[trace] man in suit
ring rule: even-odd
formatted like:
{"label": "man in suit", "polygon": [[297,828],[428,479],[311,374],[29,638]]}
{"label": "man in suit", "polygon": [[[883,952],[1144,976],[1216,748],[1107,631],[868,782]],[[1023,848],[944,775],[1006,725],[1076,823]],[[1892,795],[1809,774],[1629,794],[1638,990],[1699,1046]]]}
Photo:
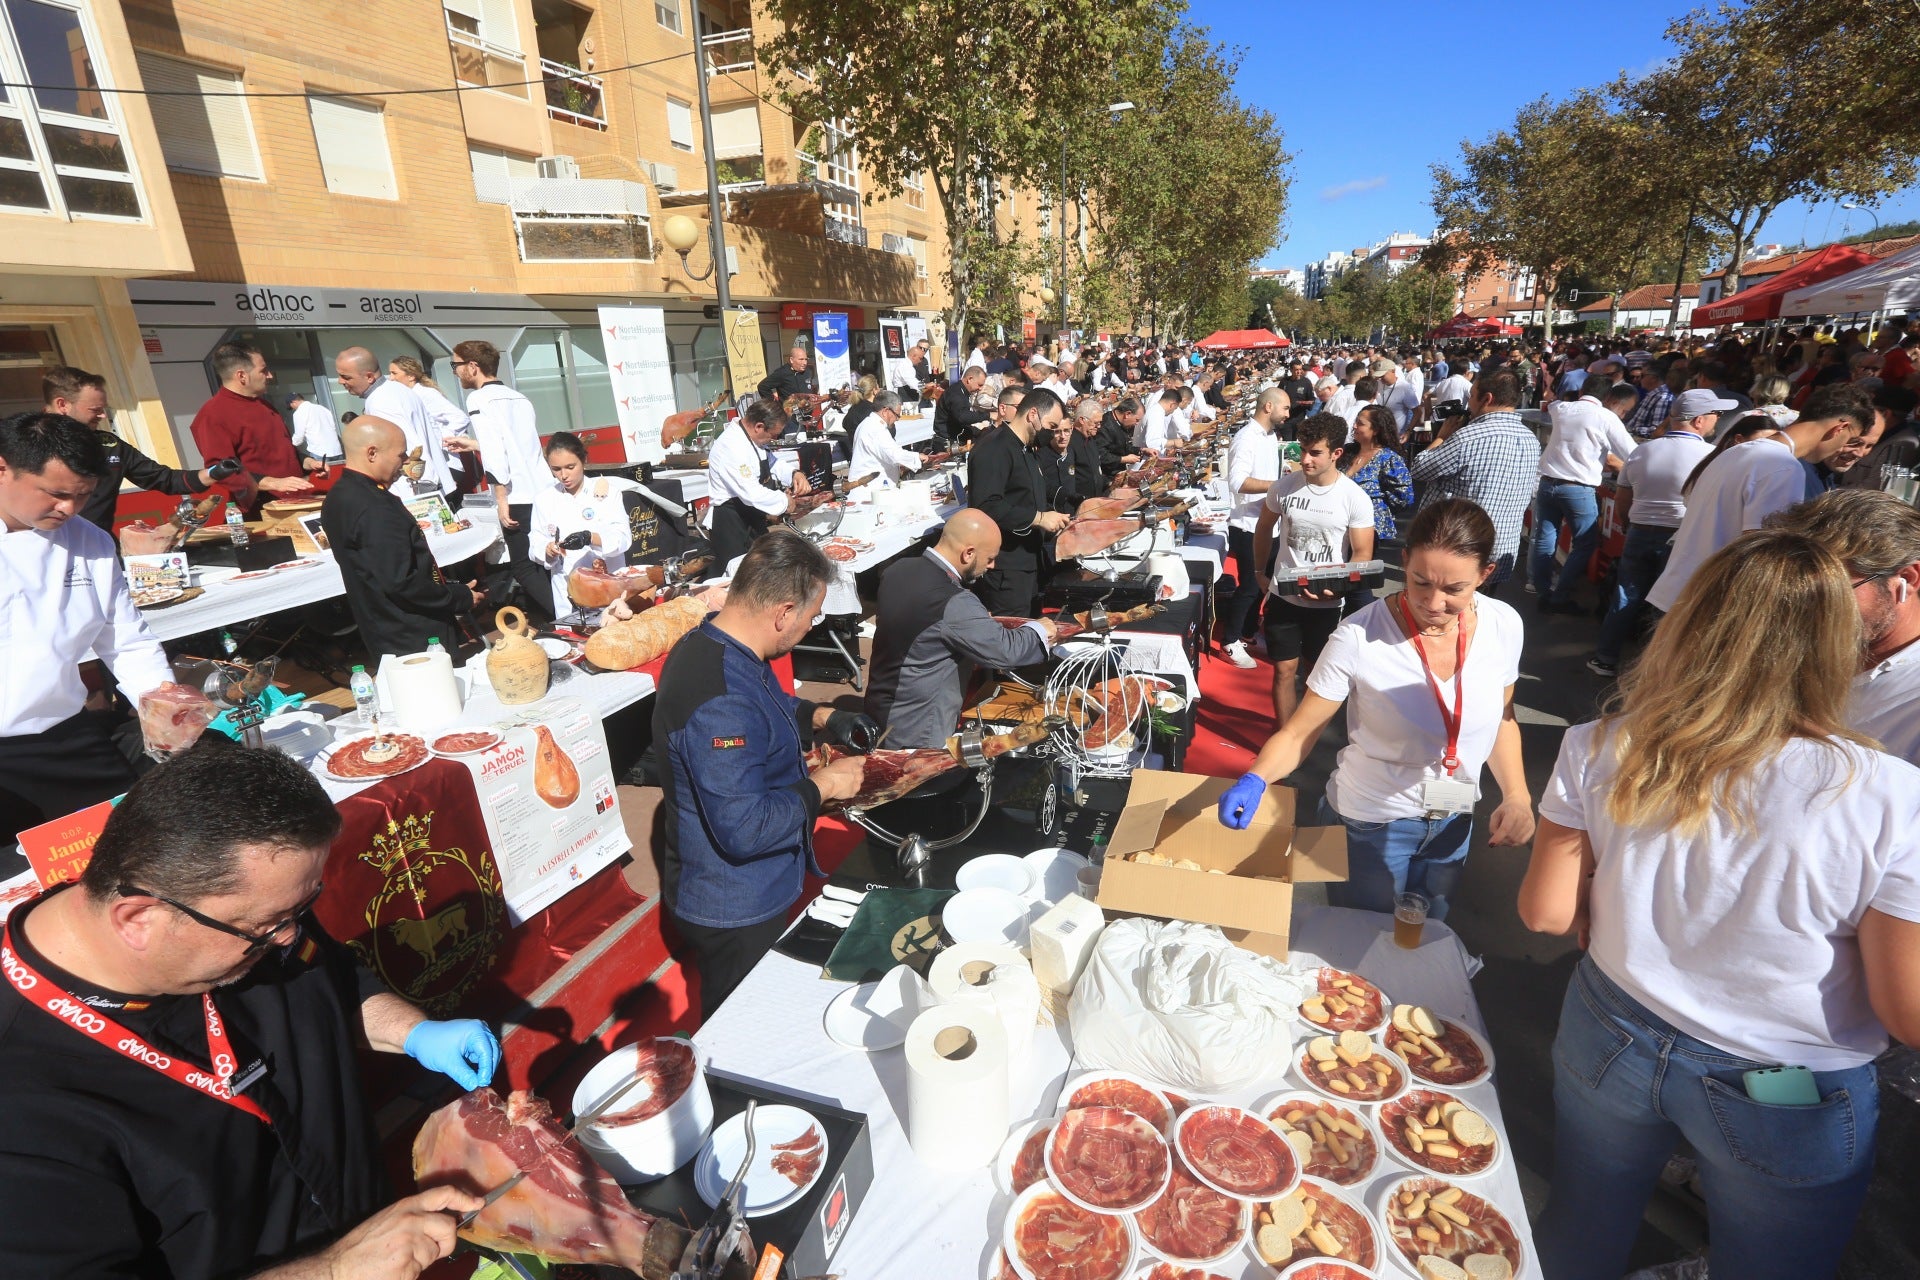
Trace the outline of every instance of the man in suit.
{"label": "man in suit", "polygon": [[1070,523],[1067,514],[1048,509],[1044,475],[1031,447],[1038,436],[1058,430],[1065,422],[1065,408],[1054,393],[1039,388],[1027,394],[1012,422],[983,438],[970,456],[966,490],[972,503],[994,519],[1002,534],[1002,549],[994,568],[983,576],[978,589],[983,601],[995,615],[1036,617],[1039,577],[1048,538]]}
{"label": "man in suit", "polygon": [[956,446],[972,441],[977,432],[991,417],[990,413],[973,408],[973,397],[984,385],[987,374],[981,366],[972,365],[965,370],[958,384],[949,387],[937,403],[933,428],[935,435]]}
{"label": "man in suit", "polygon": [[1138,397],[1129,395],[1118,401],[1113,409],[1102,417],[1095,443],[1100,455],[1101,470],[1109,479],[1141,460],[1133,445],[1133,436],[1144,414],[1144,409]]}

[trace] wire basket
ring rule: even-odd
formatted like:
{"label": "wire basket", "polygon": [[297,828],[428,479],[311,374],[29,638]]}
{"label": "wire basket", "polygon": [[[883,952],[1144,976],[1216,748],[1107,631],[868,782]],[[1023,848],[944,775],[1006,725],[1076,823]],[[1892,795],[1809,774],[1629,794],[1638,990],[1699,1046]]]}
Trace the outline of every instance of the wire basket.
{"label": "wire basket", "polygon": [[1075,641],[1045,684],[1043,699],[1046,714],[1061,718],[1049,741],[1052,750],[1078,777],[1126,777],[1145,760],[1150,745],[1149,716],[1158,682],[1135,665],[1128,650],[1108,636]]}

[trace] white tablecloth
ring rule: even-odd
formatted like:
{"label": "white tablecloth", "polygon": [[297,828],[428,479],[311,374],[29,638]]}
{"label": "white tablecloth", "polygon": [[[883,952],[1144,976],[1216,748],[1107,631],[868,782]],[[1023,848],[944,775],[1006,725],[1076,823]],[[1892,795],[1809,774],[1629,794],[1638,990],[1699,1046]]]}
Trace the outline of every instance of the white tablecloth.
{"label": "white tablecloth", "polygon": [[[264,577],[238,581],[230,579],[206,583],[203,596],[179,604],[142,611],[150,630],[163,642],[339,596],[345,593],[341,571],[331,551],[307,557],[319,562],[297,568],[276,569]],[[426,541],[438,565],[455,564],[485,551],[502,536],[494,507],[465,507],[460,514],[473,522],[471,528],[449,535],[430,535]]]}
{"label": "white tablecloth", "polygon": [[[902,1048],[869,1055],[829,1040],[821,1026],[825,1007],[847,984],[822,980],[818,968],[771,953],[694,1037],[719,1071],[764,1080],[867,1115],[875,1169],[873,1183],[830,1268],[847,1277],[937,1277],[947,1280],[986,1275],[1011,1199],[997,1191],[989,1168],[963,1174],[933,1171],[915,1157],[905,1135],[906,1071]],[[1382,916],[1330,908],[1303,908],[1295,913],[1295,961],[1325,962],[1356,970],[1379,983],[1396,1000],[1418,1002],[1484,1031],[1470,985],[1467,953],[1444,926],[1429,925],[1429,942],[1416,952],[1400,952],[1391,941],[1391,921]],[[1017,1124],[1053,1110],[1071,1059],[1064,1028],[1042,1028],[1036,1035],[1028,1065],[1014,1085],[1012,1113]],[[1501,1208],[1520,1235],[1527,1259],[1522,1276],[1539,1277],[1525,1210],[1510,1153],[1495,1172],[1467,1184]],[[1493,1086],[1489,1083],[1457,1092],[1496,1126],[1504,1148],[1507,1134]],[[1272,1271],[1249,1253],[1207,1268],[1225,1276],[1271,1280]],[[1408,1173],[1383,1154],[1381,1172],[1362,1192],[1369,1209],[1374,1187]],[[1298,1082],[1278,1076],[1243,1104]],[[1382,1276],[1401,1274],[1390,1259],[1383,1259]]]}

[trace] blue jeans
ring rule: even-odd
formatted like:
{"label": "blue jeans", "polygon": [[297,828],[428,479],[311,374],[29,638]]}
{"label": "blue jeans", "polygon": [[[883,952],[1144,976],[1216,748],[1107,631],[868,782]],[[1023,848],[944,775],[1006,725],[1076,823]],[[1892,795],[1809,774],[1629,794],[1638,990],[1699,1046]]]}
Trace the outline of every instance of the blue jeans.
{"label": "blue jeans", "polygon": [[1555,1149],[1551,1194],[1535,1233],[1546,1280],[1618,1280],[1663,1166],[1683,1136],[1696,1150],[1709,1217],[1711,1273],[1718,1280],[1816,1280],[1833,1274],[1852,1231],[1872,1173],[1878,1094],[1873,1065],[1814,1074],[1823,1101],[1810,1107],[1762,1104],[1747,1097],[1741,1073],[1764,1066],[1688,1036],[1647,1010],[1583,958],[1567,990],[1554,1049]]}
{"label": "blue jeans", "polygon": [[[1544,477],[1540,479],[1534,509],[1534,534],[1530,578],[1538,597],[1564,603],[1570,597],[1573,583],[1586,571],[1600,536],[1596,487]],[[1557,583],[1554,578],[1555,554],[1562,524],[1571,525],[1573,537],[1571,549]]]}
{"label": "blue jeans", "polygon": [[1368,823],[1341,817],[1323,797],[1315,820],[1320,825],[1342,824],[1347,831],[1348,880],[1327,885],[1330,905],[1391,914],[1397,894],[1409,891],[1420,893],[1430,899],[1429,918],[1445,919],[1449,895],[1458,881],[1467,853],[1472,826],[1472,814],[1456,814],[1437,819],[1416,818]]}
{"label": "blue jeans", "polygon": [[1626,533],[1623,551],[1617,567],[1617,580],[1609,610],[1600,629],[1595,656],[1606,664],[1617,665],[1625,646],[1633,637],[1641,615],[1643,600],[1666,566],[1676,530],[1657,526],[1630,526]]}

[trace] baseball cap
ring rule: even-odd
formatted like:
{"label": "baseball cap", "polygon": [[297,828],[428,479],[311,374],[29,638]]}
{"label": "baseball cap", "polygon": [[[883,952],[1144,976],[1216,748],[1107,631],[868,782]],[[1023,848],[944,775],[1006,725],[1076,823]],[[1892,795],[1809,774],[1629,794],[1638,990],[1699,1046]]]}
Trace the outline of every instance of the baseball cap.
{"label": "baseball cap", "polygon": [[1052,369],[1056,367],[1042,352],[1036,352],[1026,360],[1029,367],[1037,366]]}
{"label": "baseball cap", "polygon": [[1370,362],[1369,373],[1374,376],[1382,376],[1389,372],[1398,372],[1398,366],[1393,360],[1377,357]]}
{"label": "baseball cap", "polygon": [[1710,413],[1719,413],[1738,408],[1738,401],[1722,398],[1709,389],[1696,388],[1683,391],[1675,399],[1671,416],[1683,422]]}

